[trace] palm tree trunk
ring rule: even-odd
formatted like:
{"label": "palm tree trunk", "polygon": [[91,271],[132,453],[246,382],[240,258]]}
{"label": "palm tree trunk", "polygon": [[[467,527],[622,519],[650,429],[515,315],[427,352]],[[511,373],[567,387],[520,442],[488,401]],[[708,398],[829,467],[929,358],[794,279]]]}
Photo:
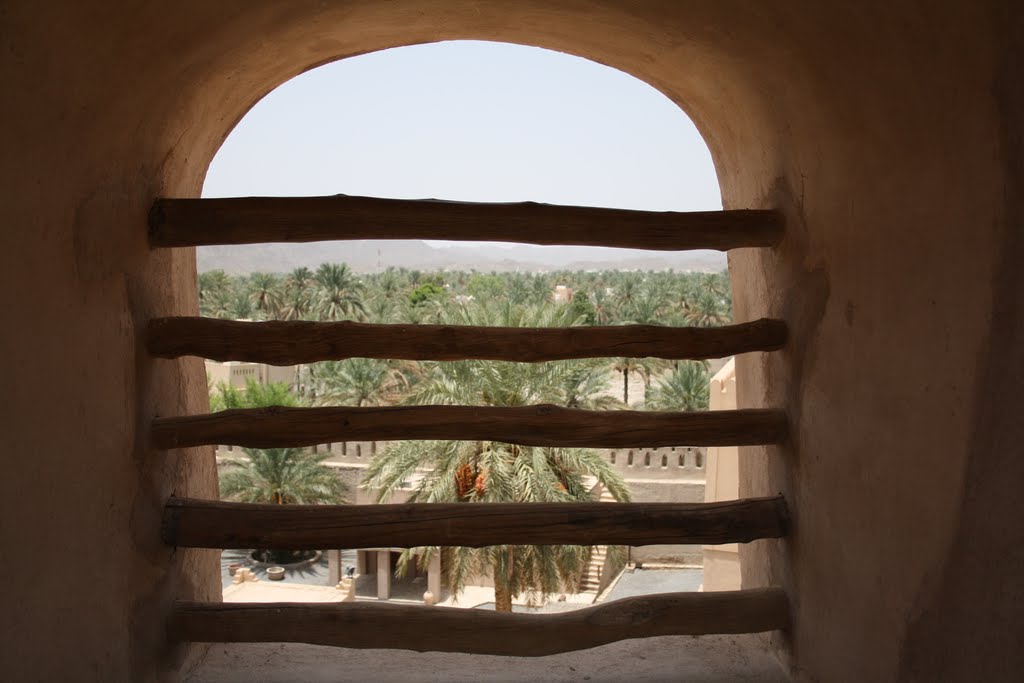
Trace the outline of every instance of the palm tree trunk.
{"label": "palm tree trunk", "polygon": [[499,612],[512,612],[512,597],[507,585],[505,583],[505,578],[501,576],[496,572],[494,577],[495,583],[495,610]]}
{"label": "palm tree trunk", "polygon": [[511,589],[514,572],[514,548],[510,546],[507,550],[507,566],[505,567],[504,576],[501,575],[501,571],[497,563],[495,566],[494,578],[495,586],[495,610],[503,612],[512,612],[512,593]]}

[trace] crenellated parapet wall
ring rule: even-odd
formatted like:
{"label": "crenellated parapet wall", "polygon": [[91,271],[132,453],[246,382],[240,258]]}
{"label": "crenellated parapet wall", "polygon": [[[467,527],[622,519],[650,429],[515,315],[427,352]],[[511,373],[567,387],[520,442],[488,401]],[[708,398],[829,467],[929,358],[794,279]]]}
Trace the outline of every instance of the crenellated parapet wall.
{"label": "crenellated parapet wall", "polygon": [[[705,447],[678,447],[622,449],[600,449],[601,456],[626,480],[684,481],[703,484],[708,456]],[[314,452],[331,454],[325,463],[334,466],[366,466],[373,457],[386,451],[390,442],[376,441],[324,443],[313,448]],[[243,448],[222,445],[217,448],[217,456],[225,460],[244,456]]]}
{"label": "crenellated parapet wall", "polygon": [[656,448],[621,449],[602,449],[602,454],[621,476],[628,481],[634,479],[674,481],[681,480],[692,482],[703,482],[706,465],[706,450],[702,447],[662,447]]}
{"label": "crenellated parapet wall", "polygon": [[[318,453],[330,453],[327,464],[332,465],[337,464],[352,465],[367,464],[376,454],[381,453],[387,448],[389,442],[375,441],[363,441],[359,442],[341,442],[325,444],[321,444],[311,447],[312,451]],[[221,445],[217,447],[217,456],[230,458],[244,456],[244,448],[237,446]]]}

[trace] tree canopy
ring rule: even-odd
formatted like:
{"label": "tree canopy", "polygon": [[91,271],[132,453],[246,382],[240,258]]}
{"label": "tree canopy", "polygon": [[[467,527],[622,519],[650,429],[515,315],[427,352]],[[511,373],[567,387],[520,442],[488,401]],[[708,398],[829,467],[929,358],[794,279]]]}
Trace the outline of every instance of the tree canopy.
{"label": "tree canopy", "polygon": [[[383,501],[408,482],[417,480],[409,501],[482,503],[493,502],[568,502],[589,501],[594,480],[606,488],[619,501],[629,501],[629,491],[618,472],[595,451],[586,449],[525,447],[496,442],[450,441],[417,442],[396,442],[372,461],[363,480]],[[578,387],[593,379],[599,366],[583,361],[529,364],[472,360],[429,364],[425,378],[407,399],[407,403],[424,404],[519,406],[547,401],[567,405],[591,399],[582,397]],[[522,593],[548,594],[563,590],[575,591],[591,550],[585,546],[495,546],[486,548],[427,548],[419,554],[420,562],[427,562],[432,553],[441,551],[443,572],[452,591],[457,593],[471,577],[486,574],[494,578],[497,610],[511,611],[511,600]],[[570,313],[568,308],[521,307],[510,305],[494,311],[464,311],[465,322],[531,326],[551,325]],[[402,563],[409,563],[415,552],[405,552]]]}
{"label": "tree canopy", "polygon": [[[391,268],[379,273],[357,275],[344,264],[323,264],[314,271],[303,267],[283,275],[258,273],[234,278],[216,270],[199,275],[200,308],[206,316],[263,320],[356,320],[364,322],[525,327],[634,324],[710,326],[731,323],[731,298],[726,273],[619,272],[487,273],[453,271],[440,273]],[[706,363],[637,358],[592,359],[532,364],[474,360],[439,363],[354,358],[304,365],[295,387],[248,381],[244,390],[219,385],[211,393],[212,409],[308,404],[363,406],[409,404],[516,406],[546,403],[585,409],[645,408],[659,410],[706,410],[708,402],[708,371]],[[589,500],[597,483],[620,501],[629,500],[629,491],[614,467],[595,451],[585,449],[524,447],[494,442],[407,442],[394,442],[371,461],[362,482],[384,502],[397,490],[411,487],[412,502],[568,502]],[[579,546],[497,546],[488,548],[429,548],[404,553],[399,568],[406,569],[416,556],[423,563],[439,552],[449,588],[456,593],[472,578],[489,574],[495,583],[497,609],[510,610],[514,596],[576,590],[592,549]],[[246,450],[249,462],[231,466],[222,476],[222,494],[234,500],[280,503],[340,502],[345,494],[339,478],[322,461],[327,457],[298,449]],[[643,378],[644,396],[630,395],[630,377]]]}

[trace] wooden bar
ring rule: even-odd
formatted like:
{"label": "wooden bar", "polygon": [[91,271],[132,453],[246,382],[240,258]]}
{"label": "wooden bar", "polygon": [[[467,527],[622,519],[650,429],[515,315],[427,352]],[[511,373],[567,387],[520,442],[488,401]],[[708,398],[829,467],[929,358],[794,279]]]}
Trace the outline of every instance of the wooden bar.
{"label": "wooden bar", "polygon": [[785,344],[787,332],[785,321],[768,319],[714,328],[644,326],[638,325],[593,327],[541,328],[484,327],[437,325],[392,325],[339,322],[276,321],[245,322],[198,317],[153,318],[147,325],[146,344],[151,355],[163,358],[197,356],[219,361],[244,361],[283,366],[356,357],[386,359],[452,361],[471,359],[536,362],[586,358],[617,357],[679,359],[705,359],[726,357],[745,352],[778,350]]}
{"label": "wooden bar", "polygon": [[430,406],[349,407],[232,409],[211,414],[153,419],[150,436],[155,447],[166,449],[219,444],[258,448],[293,447],[348,441],[439,440],[496,441],[519,445],[606,448],[677,446],[719,446],[782,443],[788,431],[784,412],[764,409],[697,412],[613,411],[590,411],[546,405],[516,407]]}
{"label": "wooden bar", "polygon": [[343,505],[274,505],[173,498],[165,506],[162,529],[163,542],[171,546],[213,548],[279,548],[300,549],[444,546],[480,547],[495,545],[622,545],[746,543],[761,538],[778,538],[787,534],[788,516],[785,500],[780,496],[708,503],[541,503],[516,504],[490,503]]}
{"label": "wooden bar", "polygon": [[552,614],[519,614],[460,608],[351,602],[330,604],[275,603],[175,603],[168,624],[168,636],[174,642],[295,642],[351,648],[378,648],[526,657],[543,656],[586,649],[622,640],[660,636],[753,633],[784,629],[789,626],[789,604],[782,588],[770,587],[738,591],[669,593],[627,598],[577,610]]}
{"label": "wooden bar", "polygon": [[329,240],[398,239],[455,240],[515,242],[545,245],[584,245],[660,250],[710,249],[725,250],[742,247],[769,247],[780,243],[783,231],[782,213],[771,210],[738,210],[695,212],[657,212],[526,203],[473,203],[433,200],[402,200],[339,195],[323,197],[258,197],[207,199],[157,199],[150,212],[149,235],[151,247],[166,247],[273,242],[307,242]]}

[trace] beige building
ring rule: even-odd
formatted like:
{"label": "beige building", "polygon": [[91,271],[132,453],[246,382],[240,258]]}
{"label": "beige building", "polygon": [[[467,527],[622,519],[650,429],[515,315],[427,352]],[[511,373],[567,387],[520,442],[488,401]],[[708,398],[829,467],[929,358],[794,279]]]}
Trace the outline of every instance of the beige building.
{"label": "beige building", "polygon": [[236,389],[245,389],[247,381],[253,380],[261,384],[282,383],[294,388],[298,381],[298,366],[274,366],[265,364],[233,361],[221,362],[206,360],[205,365],[209,387],[215,388],[222,383]]}
{"label": "beige building", "polygon": [[[704,502],[732,500],[739,499],[739,449],[733,446],[709,448],[707,454],[706,482],[704,492]],[[703,591],[738,590],[742,584],[738,543],[703,546],[703,558],[704,574]],[[737,408],[735,362],[731,358],[713,377],[710,384],[710,410],[732,410]]]}

